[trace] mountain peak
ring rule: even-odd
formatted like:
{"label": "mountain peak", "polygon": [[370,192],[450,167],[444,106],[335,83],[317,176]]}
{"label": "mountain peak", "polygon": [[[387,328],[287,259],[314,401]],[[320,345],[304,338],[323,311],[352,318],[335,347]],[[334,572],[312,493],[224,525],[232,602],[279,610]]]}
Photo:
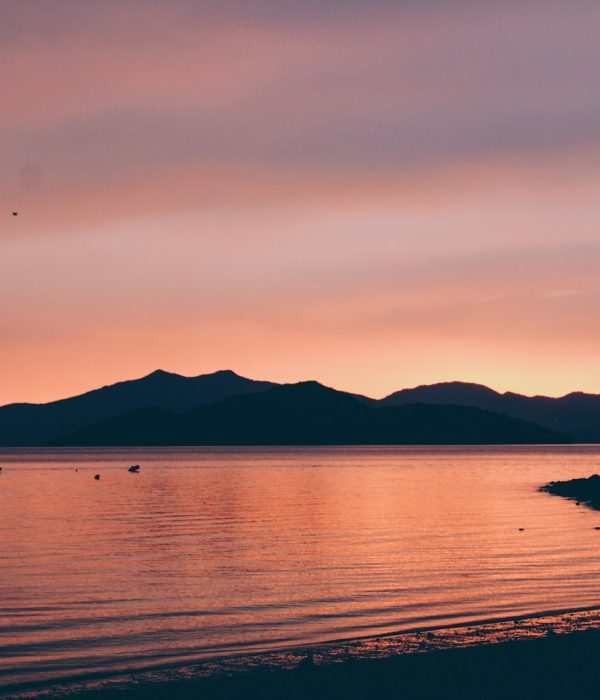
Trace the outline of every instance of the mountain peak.
{"label": "mountain peak", "polygon": [[426,402],[430,401],[437,402],[440,400],[462,403],[466,398],[475,396],[492,398],[499,397],[500,394],[487,386],[475,383],[458,381],[451,381],[447,382],[442,382],[429,385],[421,385],[411,388],[398,391],[391,394],[383,399],[383,401],[393,400],[403,398]]}
{"label": "mountain peak", "polygon": [[328,389],[323,384],[315,380],[304,380],[298,382],[286,384],[285,386],[303,387],[310,388],[323,388]]}
{"label": "mountain peak", "polygon": [[168,377],[177,376],[181,376],[174,373],[168,372],[164,370],[160,369],[157,369],[145,376],[144,378],[161,377],[165,377],[170,376]]}
{"label": "mountain peak", "polygon": [[448,381],[446,382],[441,382],[429,385],[420,385],[417,389],[430,388],[453,389],[462,389],[466,390],[488,392],[496,394],[499,393],[485,385],[473,382],[457,381]]}
{"label": "mountain peak", "polygon": [[180,413],[233,396],[263,391],[275,386],[270,382],[262,382],[244,378],[229,370],[192,377],[157,369],[143,377],[119,382],[75,396],[44,404],[24,406],[10,405],[0,408],[0,444],[12,445],[25,444],[47,444],[60,435],[75,431],[98,422],[143,409],[159,409]]}
{"label": "mountain peak", "polygon": [[205,373],[194,376],[189,376],[163,370],[159,368],[149,374],[144,376],[143,379],[156,378],[177,378],[188,379],[211,378],[219,379],[238,378],[242,378],[237,373],[230,369],[217,370],[213,372]]}
{"label": "mountain peak", "polygon": [[328,394],[337,394],[344,395],[347,393],[335,390],[315,380],[306,380],[297,382],[285,384],[281,385],[281,389],[291,392],[313,395]]}

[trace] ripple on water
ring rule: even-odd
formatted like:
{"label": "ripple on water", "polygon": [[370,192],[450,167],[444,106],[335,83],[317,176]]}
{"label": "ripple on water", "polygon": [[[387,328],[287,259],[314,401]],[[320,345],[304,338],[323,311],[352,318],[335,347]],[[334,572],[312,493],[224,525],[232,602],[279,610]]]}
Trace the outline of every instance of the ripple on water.
{"label": "ripple on water", "polygon": [[[600,447],[563,446],[504,448],[363,448],[119,450],[12,450],[0,456],[4,469],[0,494],[0,562],[3,572],[3,594],[0,603],[0,688],[81,674],[109,675],[129,668],[145,668],[296,647],[306,644],[470,623],[488,619],[600,605],[598,513],[537,491],[542,483],[592,474],[600,467]],[[134,462],[142,464],[142,472],[133,478],[125,468]]]}

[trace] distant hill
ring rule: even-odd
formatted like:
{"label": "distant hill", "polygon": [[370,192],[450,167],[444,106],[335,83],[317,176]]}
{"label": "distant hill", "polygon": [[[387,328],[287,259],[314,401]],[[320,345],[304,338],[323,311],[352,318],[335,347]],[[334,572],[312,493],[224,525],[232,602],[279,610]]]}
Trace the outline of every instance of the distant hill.
{"label": "distant hill", "polygon": [[158,408],[174,412],[182,412],[232,396],[263,391],[276,385],[272,382],[256,381],[242,377],[229,370],[220,371],[195,377],[187,377],[158,370],[142,378],[118,383],[69,398],[44,404],[12,404],[0,407],[0,445],[40,445],[49,444],[65,434],[72,433],[87,426],[141,409]]}
{"label": "distant hill", "polygon": [[419,402],[441,405],[458,405],[475,407],[493,411],[541,425],[571,435],[577,442],[600,442],[600,395],[577,392],[558,398],[539,396],[529,397],[510,392],[500,393],[481,385],[461,382],[448,382],[401,390],[382,399],[379,403],[386,406],[399,406]]}
{"label": "distant hill", "polygon": [[577,441],[582,442],[600,442],[600,395],[575,393],[559,398],[500,393],[479,384],[452,382],[421,386],[396,392],[380,400],[333,390],[314,382],[284,385],[245,378],[228,369],[191,378],[158,370],[142,378],[121,382],[69,398],[45,404],[11,404],[0,408],[0,446],[37,446],[73,442],[79,444],[232,444],[415,443],[504,443]]}
{"label": "distant hill", "polygon": [[145,409],[98,423],[63,437],[58,443],[72,445],[241,445],[374,444],[481,444],[560,443],[569,442],[569,438],[556,432],[527,422],[472,407],[414,404],[403,406],[381,406],[376,402],[365,402],[361,397],[327,388],[315,381],[274,387],[262,392],[236,396],[179,415],[163,409]]}

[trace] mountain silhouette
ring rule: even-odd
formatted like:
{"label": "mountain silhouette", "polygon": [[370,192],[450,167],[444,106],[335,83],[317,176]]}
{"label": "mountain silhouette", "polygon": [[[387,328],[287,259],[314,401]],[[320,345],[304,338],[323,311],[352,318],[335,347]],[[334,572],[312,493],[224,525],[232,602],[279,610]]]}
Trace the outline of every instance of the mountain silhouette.
{"label": "mountain silhouette", "polygon": [[115,445],[310,445],[341,444],[467,444],[566,443],[570,438],[553,431],[527,422],[472,407],[414,404],[402,406],[382,406],[375,402],[366,402],[360,397],[331,389],[313,381],[277,386],[258,393],[235,396],[179,414],[163,409],[145,409],[98,423],[63,437],[57,444],[90,446]]}
{"label": "mountain silhouette", "polygon": [[559,398],[539,396],[529,397],[509,392],[500,393],[482,385],[460,382],[451,382],[420,386],[395,392],[380,400],[331,389],[313,381],[282,385],[271,382],[248,379],[228,370],[192,377],[157,370],[142,378],[113,384],[73,397],[44,404],[11,404],[0,408],[0,446],[38,446],[54,444],[96,444],[342,444],[487,443],[560,442],[565,441],[600,442],[600,396],[575,392]]}
{"label": "mountain silhouette", "polygon": [[52,443],[60,436],[73,432],[101,421],[123,415],[135,410],[155,407],[174,412],[184,412],[196,407],[218,401],[229,396],[262,391],[276,385],[270,382],[256,381],[242,377],[230,370],[224,370],[209,374],[192,377],[157,370],[142,378],[117,383],[73,397],[44,404],[12,404],[0,407],[0,445],[40,445]]}
{"label": "mountain silhouette", "polygon": [[578,442],[600,442],[600,395],[574,392],[558,398],[539,396],[530,397],[511,392],[500,393],[481,385],[461,382],[449,382],[420,386],[395,392],[380,401],[380,405],[397,406],[420,402],[431,404],[469,406],[489,410],[531,422],[570,435]]}

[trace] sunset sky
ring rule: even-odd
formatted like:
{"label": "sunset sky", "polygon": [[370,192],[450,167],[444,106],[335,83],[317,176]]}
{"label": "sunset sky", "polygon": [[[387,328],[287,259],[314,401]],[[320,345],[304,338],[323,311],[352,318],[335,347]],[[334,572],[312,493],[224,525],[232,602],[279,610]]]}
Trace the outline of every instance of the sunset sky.
{"label": "sunset sky", "polygon": [[455,379],[485,383],[497,389],[557,395],[573,390],[600,391],[600,1],[459,2],[368,0],[0,0],[0,402],[52,400],[161,368],[191,376],[228,367],[251,378],[291,381],[313,378],[331,386],[378,396],[410,385]]}

